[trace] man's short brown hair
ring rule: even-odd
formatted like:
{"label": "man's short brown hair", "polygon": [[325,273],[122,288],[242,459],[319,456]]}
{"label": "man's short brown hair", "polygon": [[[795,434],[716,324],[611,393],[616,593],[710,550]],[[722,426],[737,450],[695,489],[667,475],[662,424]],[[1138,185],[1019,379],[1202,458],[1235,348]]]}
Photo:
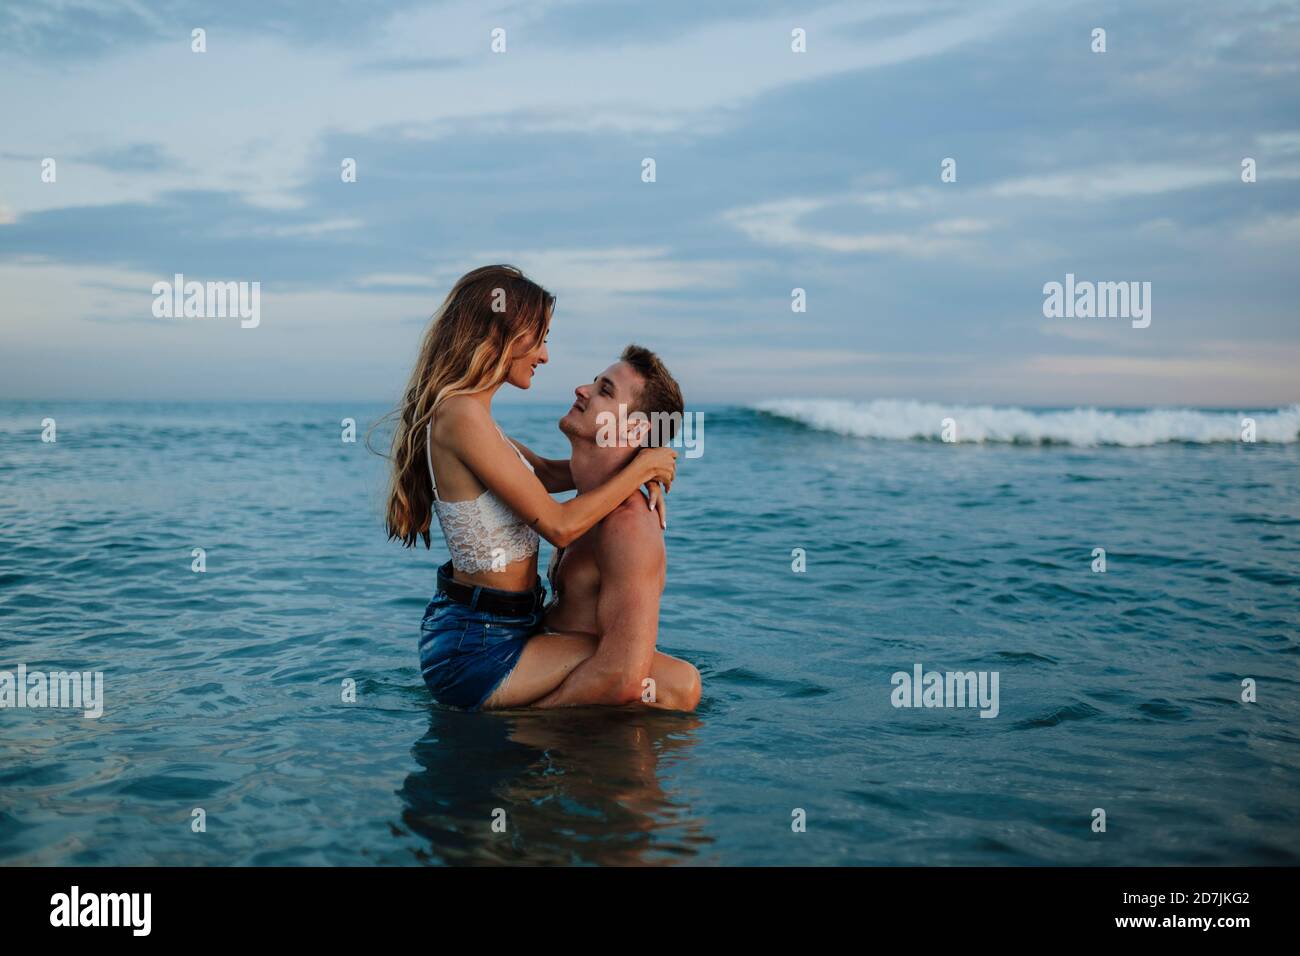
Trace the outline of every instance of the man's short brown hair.
{"label": "man's short brown hair", "polygon": [[620,360],[630,365],[644,381],[635,401],[634,410],[644,412],[654,424],[656,414],[663,416],[668,425],[660,435],[655,428],[651,432],[651,445],[657,437],[662,445],[674,438],[681,423],[684,410],[684,403],[679,385],[656,354],[640,345],[630,344],[621,353]]}

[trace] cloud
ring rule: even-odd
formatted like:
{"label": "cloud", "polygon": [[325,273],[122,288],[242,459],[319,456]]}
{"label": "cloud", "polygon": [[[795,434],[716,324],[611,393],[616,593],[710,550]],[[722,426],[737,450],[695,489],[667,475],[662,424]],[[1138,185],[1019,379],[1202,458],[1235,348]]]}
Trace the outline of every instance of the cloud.
{"label": "cloud", "polygon": [[[1158,163],[1109,165],[1049,174],[1023,177],[998,183],[988,188],[985,194],[998,199],[1053,199],[1067,201],[1108,201],[1216,186],[1239,186],[1241,170],[1238,165],[1189,165],[1168,162]],[[1287,164],[1269,170],[1270,177],[1278,179],[1300,179],[1300,165]]]}
{"label": "cloud", "polygon": [[[357,137],[392,127],[442,137],[499,120],[554,132],[642,131],[652,134],[712,135],[734,110],[780,87],[930,57],[1001,30],[1020,4],[1000,3],[974,11],[921,18],[913,28],[875,33],[860,29],[899,7],[870,11],[849,3],[805,11],[798,19],[811,38],[809,54],[795,55],[789,49],[791,15],[750,18],[740,15],[694,27],[688,19],[682,33],[649,41],[591,42],[578,54],[561,44],[533,42],[530,31],[551,9],[461,2],[393,13],[365,49],[300,47],[236,26],[209,29],[207,53],[191,53],[186,33],[130,43],[91,64],[73,58],[56,66],[17,61],[7,71],[7,94],[0,108],[0,125],[11,142],[40,143],[45,155],[59,157],[121,149],[124,142],[165,144],[189,172],[136,177],[103,175],[68,176],[58,189],[43,189],[19,168],[0,166],[0,176],[20,184],[10,200],[19,212],[113,201],[147,201],[180,187],[230,191],[268,209],[292,208],[303,201],[295,192],[313,177],[312,165],[326,133]],[[374,64],[444,63],[449,65],[426,77],[424,70],[375,70]],[[490,52],[490,29],[509,23],[507,53]],[[30,110],[35,101],[62,103],[59,111]]]}
{"label": "cloud", "polygon": [[363,228],[365,224],[361,219],[355,218],[342,217],[278,226],[259,226],[253,231],[258,235],[282,238],[313,238],[340,232],[350,232]]}
{"label": "cloud", "polygon": [[[1256,349],[1252,354],[1231,357],[1162,355],[1143,357],[1124,355],[1038,355],[1024,360],[1023,369],[1030,377],[1061,380],[1076,379],[1097,387],[1119,382],[1134,393],[1140,393],[1141,384],[1166,383],[1165,394],[1170,394],[1169,387],[1175,388],[1181,402],[1206,402],[1194,396],[1216,395],[1216,402],[1236,403],[1253,392],[1255,402],[1283,404],[1295,400],[1295,369],[1300,366],[1300,348],[1293,347]],[[1153,391],[1149,400],[1155,400],[1158,393]]]}
{"label": "cloud", "polygon": [[[1041,215],[1043,200],[1077,204],[1102,203],[1212,187],[1241,188],[1239,166],[1188,165],[1171,162],[1099,165],[1009,178],[986,185],[955,184],[837,193],[820,197],[790,197],[723,211],[721,218],[756,243],[842,253],[882,253],[926,257],[972,247],[972,240],[999,226],[998,218],[1015,218],[1009,203],[1020,203],[1027,215]],[[804,224],[809,217],[826,210],[839,210],[862,207],[873,215],[903,217],[907,222],[907,231],[846,232],[812,228]],[[1268,166],[1269,181],[1300,180],[1300,163],[1285,162]],[[1289,235],[1290,224],[1275,217],[1267,223],[1244,226],[1251,237],[1277,233]],[[1277,136],[1270,141],[1284,154],[1293,148],[1292,138]],[[957,209],[972,211],[966,215],[952,216]]]}
{"label": "cloud", "polygon": [[[512,261],[560,295],[551,365],[528,398],[553,397],[602,366],[631,338],[663,350],[694,400],[803,393],[1015,401],[1222,400],[1286,388],[1274,355],[1294,357],[1295,245],[1300,239],[1300,96],[1284,74],[1248,67],[1251,45],[1289,20],[1257,5],[1243,27],[1208,3],[1107,6],[1112,51],[1098,58],[1086,50],[1091,15],[1082,4],[803,3],[792,0],[667,0],[652,6],[546,0],[426,4],[324,5],[307,16],[287,0],[138,6],[60,1],[0,16],[6,95],[0,103],[1,380],[15,389],[134,395],[137,391],[325,395],[338,388],[386,398],[408,372],[420,330],[460,273],[489,261]],[[1147,336],[1113,324],[1052,324],[1041,319],[1042,284],[1070,272],[1093,279],[1151,278],[1160,312]],[[150,283],[179,271],[197,279],[262,281],[265,318],[260,330],[146,321]],[[1229,327],[1260,354],[1197,348]],[[209,53],[189,53],[189,27],[206,23]],[[491,54],[489,30],[506,26],[509,53]],[[809,313],[791,316],[792,287],[808,289]],[[959,159],[959,182],[939,182],[942,157]],[[1259,183],[1241,184],[1239,161],[1258,159]],[[40,182],[42,157],[58,159],[58,184]],[[657,183],[639,182],[642,157],[658,159]],[[808,30],[808,53],[790,52],[790,29]],[[358,182],[340,182],[342,158],[358,159]],[[1284,54],[1290,41],[1274,38],[1263,53]]]}
{"label": "cloud", "polygon": [[468,268],[486,261],[505,261],[514,263],[559,289],[569,289],[586,297],[616,297],[650,293],[660,294],[686,290],[713,289],[733,286],[741,266],[733,261],[688,260],[675,256],[669,248],[627,246],[602,249],[541,249],[481,250],[446,265],[442,274],[446,276],[459,275]]}
{"label": "cloud", "polygon": [[801,247],[836,253],[891,253],[909,256],[928,257],[956,250],[965,239],[986,231],[992,226],[992,222],[969,218],[944,219],[921,224],[909,231],[844,233],[806,227],[800,221],[810,213],[832,207],[836,200],[790,199],[727,211],[721,217],[753,241],[764,245]]}
{"label": "cloud", "polygon": [[120,147],[103,149],[80,157],[81,161],[110,171],[139,172],[156,172],[175,165],[165,148],[156,143],[139,142]]}
{"label": "cloud", "polygon": [[355,46],[368,39],[383,16],[422,2],[418,0],[367,0],[363,16],[350,4],[322,3],[306,9],[296,0],[47,0],[41,3],[14,3],[0,5],[0,53],[31,58],[90,60],[114,55],[147,41],[176,42],[178,37],[188,46],[191,28],[202,27],[217,36],[246,31],[251,23],[259,33],[302,45],[328,43]]}
{"label": "cloud", "polygon": [[364,62],[356,65],[357,70],[384,73],[418,72],[447,70],[467,65],[465,59],[450,57],[429,57],[412,56],[408,57],[395,57]]}
{"label": "cloud", "polygon": [[1259,220],[1241,224],[1235,233],[1239,239],[1247,242],[1271,245],[1300,244],[1300,213],[1287,213],[1289,214],[1271,215]]}

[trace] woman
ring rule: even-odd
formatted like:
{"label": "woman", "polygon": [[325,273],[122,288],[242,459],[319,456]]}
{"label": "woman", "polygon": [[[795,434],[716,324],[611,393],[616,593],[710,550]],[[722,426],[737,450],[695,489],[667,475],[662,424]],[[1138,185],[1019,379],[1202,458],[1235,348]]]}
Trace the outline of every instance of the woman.
{"label": "woman", "polygon": [[510,265],[476,268],[457,281],[430,326],[398,414],[387,519],[388,535],[412,547],[421,536],[428,548],[433,514],[437,515],[452,558],[438,571],[438,592],[426,609],[419,648],[422,674],[437,702],[473,710],[524,706],[552,692],[592,650],[589,637],[540,632],[545,592],[537,575],[538,534],[560,548],[581,536],[643,485],[652,487],[647,506],[662,510],[657,482],[667,491],[674,477],[676,452],[669,448],[643,448],[622,471],[593,491],[560,504],[549,493],[574,489],[567,461],[546,460],[506,436],[491,418],[491,400],[504,383],[527,390],[538,365],[548,362],[546,343],[555,297]]}

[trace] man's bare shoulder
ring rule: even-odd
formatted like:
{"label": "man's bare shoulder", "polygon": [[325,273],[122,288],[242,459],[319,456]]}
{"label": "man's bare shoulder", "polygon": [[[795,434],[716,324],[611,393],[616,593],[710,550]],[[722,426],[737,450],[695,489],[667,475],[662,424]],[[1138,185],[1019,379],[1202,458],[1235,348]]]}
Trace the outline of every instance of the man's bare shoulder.
{"label": "man's bare shoulder", "polygon": [[659,524],[657,513],[647,507],[644,496],[639,492],[608,515],[599,525],[599,534],[595,542],[598,559],[602,570],[616,570],[634,573],[647,573],[662,572],[666,563],[666,552],[663,532]]}

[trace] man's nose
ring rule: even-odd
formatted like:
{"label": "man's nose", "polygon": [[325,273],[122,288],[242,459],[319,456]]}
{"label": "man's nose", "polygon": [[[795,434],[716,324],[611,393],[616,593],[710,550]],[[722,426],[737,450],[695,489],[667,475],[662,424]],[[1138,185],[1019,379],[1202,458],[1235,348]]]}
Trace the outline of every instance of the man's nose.
{"label": "man's nose", "polygon": [[579,398],[585,400],[588,394],[587,386],[584,384],[575,388],[575,395]]}

